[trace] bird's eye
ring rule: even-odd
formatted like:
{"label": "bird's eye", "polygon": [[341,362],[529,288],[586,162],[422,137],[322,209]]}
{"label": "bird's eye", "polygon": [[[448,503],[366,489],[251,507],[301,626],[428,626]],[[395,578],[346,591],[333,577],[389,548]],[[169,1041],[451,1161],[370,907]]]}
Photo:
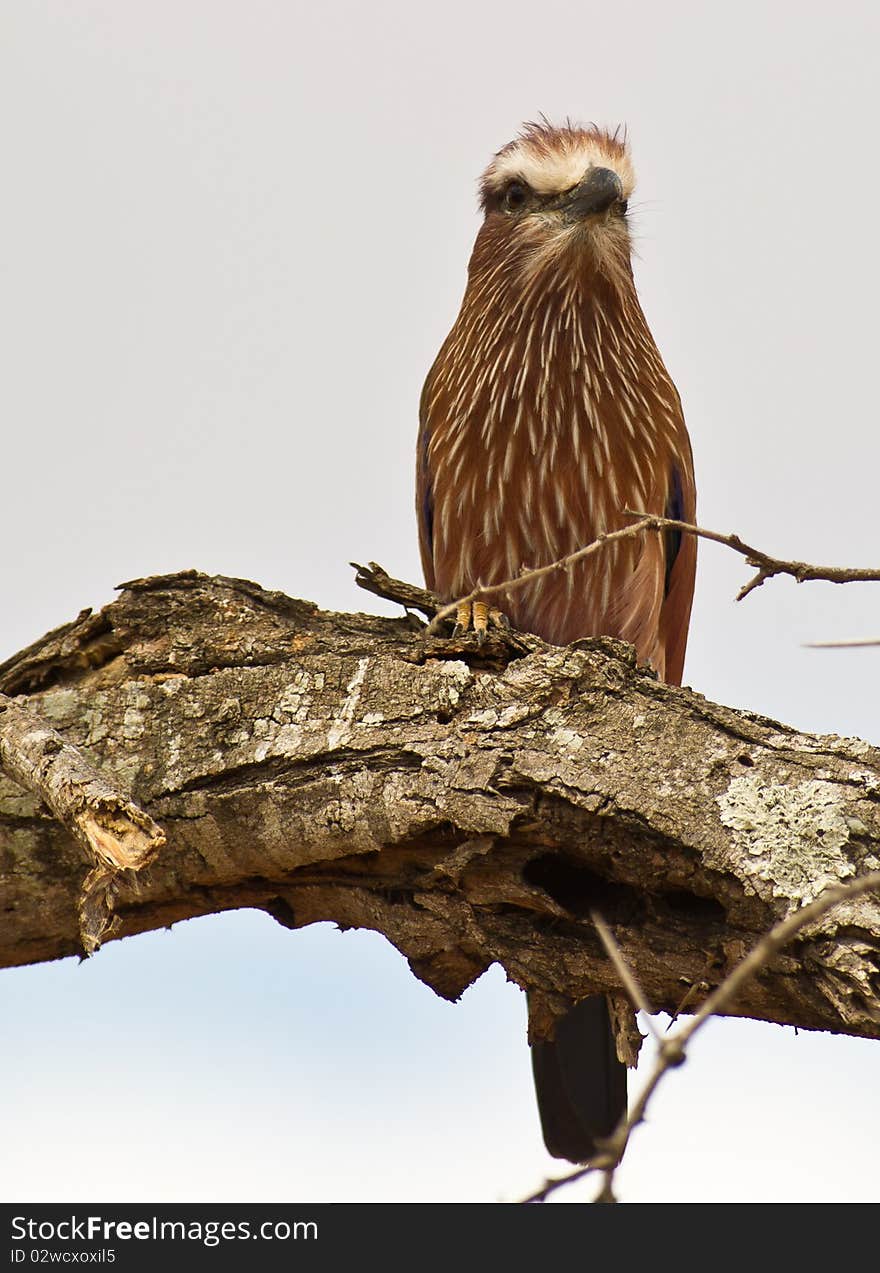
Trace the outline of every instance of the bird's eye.
{"label": "bird's eye", "polygon": [[507,187],[504,193],[504,205],[506,210],[511,211],[516,211],[522,208],[525,204],[527,200],[529,191],[527,186],[523,183],[518,181],[513,181]]}

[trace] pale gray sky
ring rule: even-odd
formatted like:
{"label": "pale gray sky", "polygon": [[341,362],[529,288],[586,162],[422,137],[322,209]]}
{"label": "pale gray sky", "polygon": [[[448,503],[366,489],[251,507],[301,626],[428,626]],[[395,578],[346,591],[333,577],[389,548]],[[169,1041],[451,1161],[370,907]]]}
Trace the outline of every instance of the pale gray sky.
{"label": "pale gray sky", "polygon": [[[420,577],[411,495],[420,384],[459,304],[476,221],[475,180],[492,153],[536,114],[627,124],[640,183],[634,201],[641,301],[683,399],[694,445],[702,522],[784,555],[856,565],[877,565],[876,302],[878,283],[876,132],[880,14],[875,4],[625,2],[305,4],[272,0],[5,0],[0,18],[0,274],[4,454],[2,658],[88,605],[105,603],[120,579],[188,567],[246,576],[333,609],[380,606],[352,586],[348,560],[375,558],[400,577]],[[521,995],[494,969],[454,1007],[437,1000],[379,937],[320,928],[293,934],[248,911],[110,945],[84,967],[70,961],[0,974],[0,1009],[8,1031],[0,1071],[9,1153],[0,1162],[2,1199],[486,1199],[514,1197],[541,1182],[548,1168],[534,1111]],[[880,1045],[724,1020],[713,1024],[665,1089],[631,1149],[620,1183],[627,1199],[877,1199],[880,1105],[874,1100]],[[801,647],[809,639],[880,634],[880,590],[772,582],[737,607],[732,599],[746,572],[732,553],[702,547],[686,681],[710,697],[813,729],[880,738],[876,650],[819,653]]]}

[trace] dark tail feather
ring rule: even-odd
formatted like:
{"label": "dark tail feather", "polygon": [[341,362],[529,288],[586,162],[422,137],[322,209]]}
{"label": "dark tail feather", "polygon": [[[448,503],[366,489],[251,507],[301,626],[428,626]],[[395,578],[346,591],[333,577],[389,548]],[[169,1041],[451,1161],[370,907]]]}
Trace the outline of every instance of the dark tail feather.
{"label": "dark tail feather", "polygon": [[532,1046],[533,1071],[544,1140],[550,1155],[577,1163],[585,1162],[595,1154],[595,1139],[608,1136],[627,1109],[626,1066],[617,1059],[605,996],[590,997],[575,1005],[559,1023],[553,1042],[540,1042]]}

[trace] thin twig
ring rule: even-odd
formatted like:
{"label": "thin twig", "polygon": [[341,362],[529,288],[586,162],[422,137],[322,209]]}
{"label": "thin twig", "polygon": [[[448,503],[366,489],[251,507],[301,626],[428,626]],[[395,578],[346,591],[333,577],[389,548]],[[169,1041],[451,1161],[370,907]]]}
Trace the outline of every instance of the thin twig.
{"label": "thin twig", "polygon": [[671,1030],[680,1016],[689,1005],[699,994],[704,993],[709,990],[709,983],[701,980],[691,984],[671,1015],[666,1030],[666,1034]]}
{"label": "thin twig", "polygon": [[795,578],[797,582],[820,581],[835,583],[864,582],[880,582],[880,569],[819,566],[796,560],[777,559],[746,543],[736,534],[725,534],[673,519],[649,516],[640,511],[627,509],[624,514],[650,523],[650,529],[657,530],[672,529],[727,546],[745,558],[748,565],[757,568],[757,574],[737,592],[736,601],[741,600],[768,579],[781,574]]}
{"label": "thin twig", "polygon": [[677,531],[724,545],[739,553],[758,573],[737,592],[736,601],[741,600],[768,579],[781,574],[789,575],[799,582],[822,581],[836,583],[859,582],[880,582],[880,569],[868,569],[816,566],[808,563],[775,558],[746,543],[737,534],[723,534],[680,520],[646,514],[633,510],[625,510],[624,515],[637,518],[633,525],[600,535],[591,543],[560,559],[542,567],[526,570],[517,576],[492,585],[479,584],[467,595],[444,606],[437,611],[427,631],[434,635],[442,622],[454,616],[458,606],[503,593],[509,593],[556,571],[564,572],[608,545],[646,532]]}
{"label": "thin twig", "polygon": [[805,643],[805,648],[824,649],[863,648],[880,646],[880,638],[856,638],[843,640],[811,642]]}
{"label": "thin twig", "polygon": [[705,1001],[695,1015],[674,1033],[661,1040],[653,1069],[629,1111],[605,1142],[602,1150],[583,1166],[561,1177],[547,1180],[540,1190],[521,1200],[526,1203],[543,1201],[557,1189],[577,1181],[596,1171],[603,1171],[603,1184],[596,1201],[614,1201],[613,1178],[624,1154],[633,1130],[643,1121],[651,1097],[666,1073],[684,1063],[687,1043],[710,1017],[724,1008],[748,980],[758,973],[779,950],[803,929],[842,902],[874,889],[880,889],[880,871],[875,871],[842,884],[827,888],[811,903],[794,911],[765,934]]}
{"label": "thin twig", "polygon": [[636,979],[629,968],[611,931],[599,914],[593,911],[591,917],[602,942],[635,1009],[642,1012],[645,1016],[649,1029],[655,1040],[659,1043],[662,1037],[653,1021],[653,1011]]}
{"label": "thin twig", "polygon": [[489,596],[515,591],[525,585],[554,572],[565,572],[574,564],[594,554],[608,544],[629,538],[650,528],[654,519],[645,517],[635,525],[601,535],[591,543],[571,554],[545,566],[525,571],[518,576],[494,585],[479,585],[464,597],[445,606],[437,612],[428,629],[430,635],[435,634],[444,621],[454,616],[459,606],[466,605]]}

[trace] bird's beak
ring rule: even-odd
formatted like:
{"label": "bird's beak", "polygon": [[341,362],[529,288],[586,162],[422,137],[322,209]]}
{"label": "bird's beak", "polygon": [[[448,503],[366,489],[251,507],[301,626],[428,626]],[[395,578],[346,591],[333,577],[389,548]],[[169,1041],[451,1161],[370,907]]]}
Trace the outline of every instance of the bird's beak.
{"label": "bird's beak", "polygon": [[566,195],[561,205],[561,209],[567,221],[579,221],[591,215],[602,213],[623,197],[623,188],[619,177],[613,170],[602,167],[591,167],[578,186]]}

